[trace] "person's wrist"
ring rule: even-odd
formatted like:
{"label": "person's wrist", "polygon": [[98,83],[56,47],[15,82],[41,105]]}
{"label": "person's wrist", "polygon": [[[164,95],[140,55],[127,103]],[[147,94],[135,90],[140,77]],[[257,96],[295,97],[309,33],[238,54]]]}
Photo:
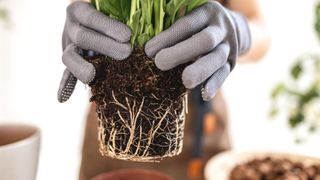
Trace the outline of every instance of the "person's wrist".
{"label": "person's wrist", "polygon": [[240,55],[244,54],[250,49],[251,45],[251,34],[248,22],[246,18],[242,15],[238,13],[228,10],[229,13],[233,20],[237,35],[238,47],[238,55]]}

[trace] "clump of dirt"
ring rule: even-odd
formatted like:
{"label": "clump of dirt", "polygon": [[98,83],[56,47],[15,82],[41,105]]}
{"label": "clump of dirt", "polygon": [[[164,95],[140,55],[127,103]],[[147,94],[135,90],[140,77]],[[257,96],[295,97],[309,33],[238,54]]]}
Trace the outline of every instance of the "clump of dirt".
{"label": "clump of dirt", "polygon": [[261,159],[255,159],[248,162],[237,166],[233,169],[230,175],[230,180],[320,180],[320,164],[310,166],[306,166],[301,163],[297,162],[293,162],[287,159],[278,159],[268,157]]}
{"label": "clump of dirt", "polygon": [[147,57],[143,50],[139,49],[135,49],[131,56],[125,60],[119,61],[100,55],[91,58],[87,57],[88,61],[92,63],[96,69],[96,78],[89,84],[91,88],[92,94],[91,100],[97,104],[97,112],[99,123],[100,152],[104,155],[119,159],[137,161],[156,161],[165,157],[177,155],[181,152],[182,148],[185,108],[186,90],[181,79],[181,75],[183,70],[186,65],[182,65],[168,71],[161,71],[156,67],[153,59]]}

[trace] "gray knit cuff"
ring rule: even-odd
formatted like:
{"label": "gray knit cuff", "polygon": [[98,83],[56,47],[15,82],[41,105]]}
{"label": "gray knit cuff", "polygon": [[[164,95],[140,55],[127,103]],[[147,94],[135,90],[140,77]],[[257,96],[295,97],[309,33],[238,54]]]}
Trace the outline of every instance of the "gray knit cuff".
{"label": "gray knit cuff", "polygon": [[250,29],[248,23],[246,19],[243,15],[240,14],[229,10],[228,12],[229,12],[234,21],[234,24],[236,27],[238,44],[238,55],[241,55],[245,53],[250,49],[251,45],[251,34]]}

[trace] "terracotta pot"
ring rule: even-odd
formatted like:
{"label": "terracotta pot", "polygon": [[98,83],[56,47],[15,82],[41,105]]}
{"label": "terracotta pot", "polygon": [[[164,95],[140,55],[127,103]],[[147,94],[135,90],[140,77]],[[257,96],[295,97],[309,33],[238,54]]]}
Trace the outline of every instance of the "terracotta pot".
{"label": "terracotta pot", "polygon": [[123,170],[110,172],[101,174],[91,179],[92,180],[173,180],[173,178],[171,178],[156,171],[145,170],[135,169],[132,169],[128,170]]}

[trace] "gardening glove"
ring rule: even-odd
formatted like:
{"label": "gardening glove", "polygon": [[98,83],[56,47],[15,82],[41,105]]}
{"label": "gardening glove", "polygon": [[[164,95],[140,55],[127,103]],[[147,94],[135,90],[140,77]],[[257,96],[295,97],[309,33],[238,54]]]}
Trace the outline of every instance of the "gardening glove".
{"label": "gardening glove", "polygon": [[242,16],[225,8],[220,3],[211,1],[196,9],[187,15],[181,18],[169,28],[156,36],[148,42],[145,47],[145,51],[149,57],[155,57],[155,63],[158,68],[165,71],[173,68],[179,65],[191,61],[195,61],[185,68],[182,74],[182,79],[185,87],[191,89],[203,83],[202,92],[202,98],[207,101],[213,98],[236,63],[237,56],[243,54],[250,48],[251,42],[251,38],[247,20]]}
{"label": "gardening glove", "polygon": [[83,59],[81,55],[82,49],[89,50],[102,54],[111,57],[115,59],[122,60],[126,58],[130,55],[132,50],[129,42],[131,34],[130,28],[120,22],[106,16],[98,11],[89,3],[77,1],[69,5],[67,9],[67,16],[64,30],[62,43],[64,52],[62,58],[63,62],[67,67],[63,74],[63,75],[58,92],[58,101],[63,102],[67,101],[71,95],[76,85],[77,79],[86,84],[90,83],[95,77],[96,71],[94,66],[90,63]]}

